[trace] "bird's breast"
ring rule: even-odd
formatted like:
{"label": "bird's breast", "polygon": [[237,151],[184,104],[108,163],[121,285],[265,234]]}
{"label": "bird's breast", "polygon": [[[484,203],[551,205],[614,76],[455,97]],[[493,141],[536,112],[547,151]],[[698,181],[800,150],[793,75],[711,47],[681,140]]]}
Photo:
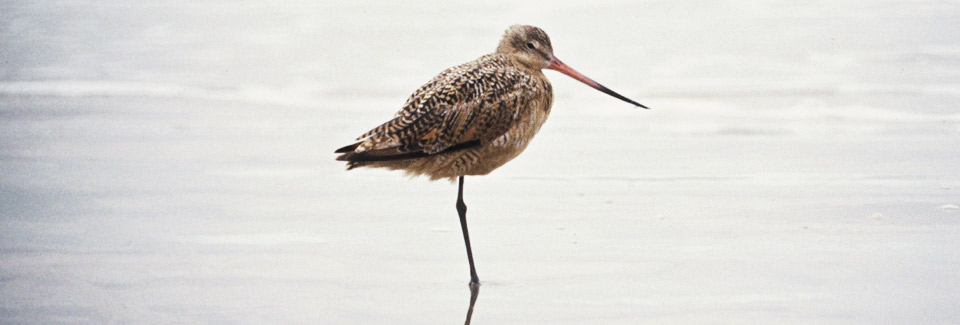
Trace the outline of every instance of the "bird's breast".
{"label": "bird's breast", "polygon": [[538,85],[537,90],[531,93],[531,99],[527,101],[528,105],[521,107],[514,107],[514,123],[504,134],[491,141],[489,145],[508,150],[515,151],[515,154],[519,154],[538,132],[547,119],[551,110],[552,98],[552,93],[549,82],[544,82]]}

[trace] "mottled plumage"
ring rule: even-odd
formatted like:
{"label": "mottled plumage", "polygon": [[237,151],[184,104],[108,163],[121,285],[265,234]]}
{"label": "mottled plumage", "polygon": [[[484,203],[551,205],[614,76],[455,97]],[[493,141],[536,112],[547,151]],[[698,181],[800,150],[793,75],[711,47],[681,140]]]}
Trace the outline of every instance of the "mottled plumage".
{"label": "mottled plumage", "polygon": [[[342,155],[337,158],[348,162],[348,169],[359,167],[377,167],[405,170],[408,174],[428,176],[432,179],[449,178],[465,175],[485,175],[521,153],[548,117],[552,101],[552,86],[540,70],[547,64],[530,64],[531,60],[517,54],[532,52],[543,58],[552,53],[548,36],[538,28],[527,26],[513,26],[506,34],[496,52],[444,71],[413,93],[393,119],[361,135],[355,143],[337,150]],[[535,51],[526,47],[527,43],[536,44],[543,50]]]}

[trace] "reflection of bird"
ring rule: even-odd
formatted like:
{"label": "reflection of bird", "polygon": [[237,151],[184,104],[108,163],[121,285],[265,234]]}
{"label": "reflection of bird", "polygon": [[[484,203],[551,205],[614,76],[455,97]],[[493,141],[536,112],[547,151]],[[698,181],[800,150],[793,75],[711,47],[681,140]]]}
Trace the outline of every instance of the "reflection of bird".
{"label": "reflection of bird", "polygon": [[620,95],[575,71],[554,57],[551,44],[545,32],[537,27],[514,25],[507,30],[495,52],[444,71],[413,93],[393,119],[361,135],[357,142],[336,150],[338,160],[347,161],[348,170],[359,167],[377,167],[403,170],[410,175],[426,175],[432,180],[459,177],[457,208],[459,214],[471,272],[471,285],[479,285],[473,261],[465,217],[466,208],[462,196],[464,175],[485,175],[519,155],[538,131],[549,115],[553,98],[551,85],[541,71],[545,68],[559,71],[607,94],[640,107],[646,107]]}

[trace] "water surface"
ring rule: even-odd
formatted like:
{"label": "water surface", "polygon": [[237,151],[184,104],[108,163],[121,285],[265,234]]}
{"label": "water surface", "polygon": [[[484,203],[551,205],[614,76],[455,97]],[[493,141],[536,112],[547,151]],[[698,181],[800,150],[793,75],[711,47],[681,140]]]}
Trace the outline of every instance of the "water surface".
{"label": "water surface", "polygon": [[949,323],[958,321],[960,245],[960,133],[960,5],[937,1],[789,2],[665,2],[434,3],[143,1],[134,4],[93,1],[4,1],[0,19],[0,313],[1,322],[160,323],[457,323],[464,320],[470,297],[468,271],[454,206],[455,184],[428,181],[379,170],[344,171],[331,152],[392,115],[414,89],[441,70],[493,51],[504,29],[514,23],[535,24],[550,33],[557,56],[578,70],[653,109],[640,111],[551,71],[556,97],[552,116],[525,154],[487,177],[468,177],[465,191],[475,255],[483,286],[472,315],[474,323]]}

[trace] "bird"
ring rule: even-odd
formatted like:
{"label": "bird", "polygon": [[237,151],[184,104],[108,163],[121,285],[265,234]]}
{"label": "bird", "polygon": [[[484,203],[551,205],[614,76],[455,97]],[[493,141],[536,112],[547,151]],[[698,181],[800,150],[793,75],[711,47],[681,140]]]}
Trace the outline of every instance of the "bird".
{"label": "bird", "polygon": [[446,69],[412,93],[393,118],[361,135],[353,143],[335,150],[337,160],[346,162],[348,170],[364,167],[400,170],[411,176],[425,176],[432,180],[447,179],[451,181],[459,180],[456,205],[469,263],[471,288],[479,288],[480,282],[475,267],[466,218],[466,205],[463,199],[464,177],[488,174],[518,156],[525,149],[549,116],[553,101],[553,88],[541,70],[546,69],[556,70],[606,94],[641,108],[649,108],[615,92],[572,69],[556,57],[548,35],[540,28],[527,25],[513,25],[506,30],[495,51],[463,64]]}

